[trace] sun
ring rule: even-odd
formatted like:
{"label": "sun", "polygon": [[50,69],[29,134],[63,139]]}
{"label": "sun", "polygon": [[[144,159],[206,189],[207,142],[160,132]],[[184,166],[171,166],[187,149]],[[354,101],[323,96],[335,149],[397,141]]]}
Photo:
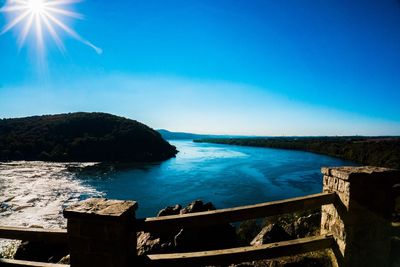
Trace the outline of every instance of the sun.
{"label": "sun", "polygon": [[42,0],[30,0],[32,1],[28,1],[28,7],[34,15],[35,14],[42,14],[45,10],[46,9],[45,2]]}
{"label": "sun", "polygon": [[5,6],[0,9],[0,12],[9,14],[8,18],[8,22],[3,28],[0,33],[1,35],[15,28],[19,31],[18,36],[18,44],[20,48],[25,44],[28,35],[32,32],[35,38],[39,52],[43,52],[45,45],[45,34],[51,36],[54,41],[61,52],[65,52],[65,47],[59,35],[59,31],[63,31],[68,35],[73,38],[94,49],[98,54],[102,54],[102,50],[81,36],[64,22],[64,18],[83,19],[82,15],[71,10],[71,5],[80,1],[78,0],[8,0],[5,5]]}

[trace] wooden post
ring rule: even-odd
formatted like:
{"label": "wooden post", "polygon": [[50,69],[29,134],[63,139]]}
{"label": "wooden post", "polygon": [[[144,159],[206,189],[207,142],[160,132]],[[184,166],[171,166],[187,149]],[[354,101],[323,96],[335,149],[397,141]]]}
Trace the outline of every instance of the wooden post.
{"label": "wooden post", "polygon": [[71,267],[98,266],[107,267],[118,266],[122,267],[135,266],[136,254],[136,244],[135,211],[137,207],[137,203],[133,201],[128,201],[110,200],[99,198],[93,198],[78,203],[65,209],[64,212],[64,217],[68,219],[67,226],[68,236],[70,248],[70,261]]}
{"label": "wooden post", "polygon": [[359,266],[389,266],[391,243],[391,218],[394,207],[394,198],[392,194],[392,188],[394,184],[400,180],[400,172],[396,170],[384,168],[372,167],[350,167],[322,168],[323,177],[323,192],[334,192],[338,195],[335,205],[322,205],[321,234],[332,234],[336,241],[336,255],[339,265],[348,267]]}

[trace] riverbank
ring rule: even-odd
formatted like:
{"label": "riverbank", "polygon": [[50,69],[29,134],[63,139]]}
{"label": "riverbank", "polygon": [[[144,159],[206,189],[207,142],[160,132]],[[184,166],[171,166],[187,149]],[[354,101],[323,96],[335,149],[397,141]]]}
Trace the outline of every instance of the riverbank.
{"label": "riverbank", "polygon": [[267,138],[218,138],[194,140],[194,142],[203,143],[211,143],[255,147],[263,147],[306,151],[330,156],[355,162],[360,164],[400,169],[400,137],[271,137]]}

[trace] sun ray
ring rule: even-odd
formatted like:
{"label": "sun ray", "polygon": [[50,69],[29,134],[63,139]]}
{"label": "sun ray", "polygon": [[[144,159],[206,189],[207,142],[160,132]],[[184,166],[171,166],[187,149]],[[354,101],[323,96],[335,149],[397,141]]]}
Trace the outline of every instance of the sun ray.
{"label": "sun ray", "polygon": [[12,12],[24,10],[28,9],[29,8],[23,5],[16,5],[14,6],[7,6],[0,8],[0,12]]}
{"label": "sun ray", "polygon": [[55,0],[53,1],[47,1],[45,5],[47,6],[51,6],[68,5],[78,3],[83,1],[81,0]]}
{"label": "sun ray", "polygon": [[49,32],[56,44],[59,49],[62,53],[65,53],[65,47],[57,33],[54,28],[49,21],[46,16],[43,16],[42,18],[44,23],[49,31]]}
{"label": "sun ray", "polygon": [[40,17],[41,16],[40,14],[36,14],[35,17],[36,30],[37,38],[37,47],[40,53],[43,53],[44,48],[43,35],[42,29],[42,25]]}
{"label": "sun ray", "polygon": [[0,33],[0,35],[5,33],[7,32],[21,22],[26,17],[30,14],[30,11],[28,10],[21,14],[5,26]]}
{"label": "sun ray", "polygon": [[56,13],[70,17],[78,19],[83,19],[84,17],[84,16],[78,13],[62,9],[54,7],[49,7],[47,6],[43,9],[45,10],[54,13]]}
{"label": "sun ray", "polygon": [[33,30],[36,43],[38,54],[44,55],[45,38],[50,35],[62,54],[66,51],[63,43],[57,30],[61,30],[67,33],[67,35],[84,44],[90,47],[96,51],[96,53],[101,54],[102,50],[80,35],[62,20],[67,17],[77,19],[83,19],[84,16],[76,12],[70,10],[67,6],[76,3],[81,2],[81,0],[7,0],[5,6],[0,9],[0,13],[9,13],[9,22],[0,30],[0,35],[19,27],[15,27],[23,22],[17,41],[19,49],[24,45],[28,35]]}
{"label": "sun ray", "polygon": [[72,29],[63,23],[54,16],[48,12],[46,12],[46,11],[42,14],[46,16],[51,20],[57,25],[61,28],[72,37],[81,42],[87,45],[96,51],[96,53],[101,54],[102,54],[102,49],[94,45],[93,44],[82,37],[76,32]]}
{"label": "sun ray", "polygon": [[19,49],[21,49],[24,44],[29,31],[32,25],[34,17],[34,14],[30,14],[30,16],[21,33],[18,40]]}
{"label": "sun ray", "polygon": [[13,1],[10,0],[10,2],[22,5],[25,5],[25,7],[28,3],[28,1],[24,0],[11,0]]}
{"label": "sun ray", "polygon": [[59,20],[54,16],[48,12],[46,11],[42,14],[51,20],[62,29],[67,33],[73,37],[77,39],[79,39],[79,35],[72,29]]}

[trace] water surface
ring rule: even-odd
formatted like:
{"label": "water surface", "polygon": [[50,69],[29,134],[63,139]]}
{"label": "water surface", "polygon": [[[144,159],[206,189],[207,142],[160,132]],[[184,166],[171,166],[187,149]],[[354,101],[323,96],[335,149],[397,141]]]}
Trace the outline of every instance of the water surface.
{"label": "water surface", "polygon": [[141,164],[127,168],[88,172],[82,172],[77,175],[78,179],[85,185],[103,193],[107,198],[136,200],[139,204],[138,217],[156,216],[158,210],[166,206],[178,204],[185,205],[196,199],[213,202],[217,208],[223,208],[288,198],[322,192],[322,176],[319,169],[323,166],[333,166],[356,165],[353,163],[330,157],[307,152],[276,149],[234,146],[218,144],[196,143],[189,141],[170,141],[180,151],[175,158],[156,164]]}
{"label": "water surface", "polygon": [[[320,167],[329,166],[356,165],[352,163],[330,157],[306,152],[275,149],[233,146],[218,144],[196,143],[189,141],[171,141],[180,151],[175,158],[159,163],[99,167],[93,163],[63,163],[19,161],[0,163],[0,225],[53,228],[61,228],[66,226],[66,221],[62,215],[63,208],[85,198],[92,197],[105,197],[115,199],[135,200],[139,202],[138,217],[155,216],[159,210],[166,206],[178,204],[185,205],[196,199],[213,202],[218,209],[275,200],[322,192],[322,178]],[[0,255],[10,243],[10,240],[0,240]]]}

